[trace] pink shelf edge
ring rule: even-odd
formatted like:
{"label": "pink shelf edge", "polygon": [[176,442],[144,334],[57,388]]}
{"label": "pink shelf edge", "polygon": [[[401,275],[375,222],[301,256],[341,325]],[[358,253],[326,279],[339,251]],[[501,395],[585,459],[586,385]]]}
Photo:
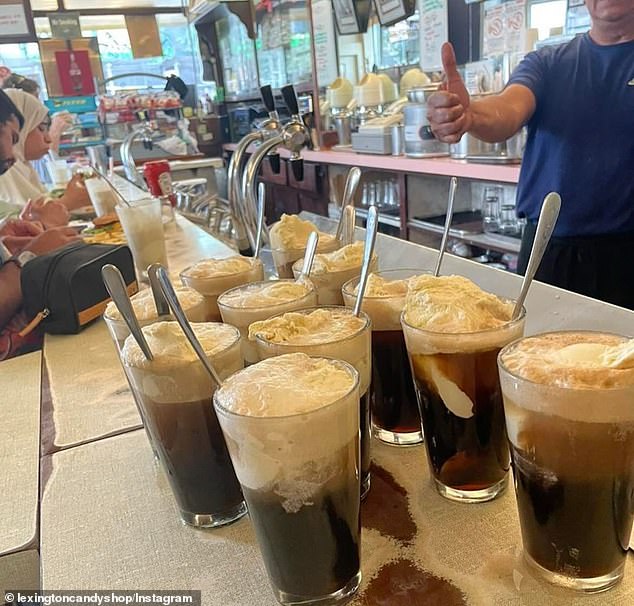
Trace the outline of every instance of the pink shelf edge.
{"label": "pink shelf edge", "polygon": [[[517,183],[519,176],[520,164],[502,165],[471,163],[463,160],[457,160],[445,157],[416,159],[403,156],[395,156],[362,154],[351,151],[311,150],[305,150],[301,153],[305,160],[316,163],[349,166],[358,166],[364,168],[402,172],[410,174],[423,174],[447,176],[510,183]],[[226,144],[222,147],[227,151],[234,151],[237,144]],[[288,152],[284,149],[280,150],[282,157],[288,157]]]}

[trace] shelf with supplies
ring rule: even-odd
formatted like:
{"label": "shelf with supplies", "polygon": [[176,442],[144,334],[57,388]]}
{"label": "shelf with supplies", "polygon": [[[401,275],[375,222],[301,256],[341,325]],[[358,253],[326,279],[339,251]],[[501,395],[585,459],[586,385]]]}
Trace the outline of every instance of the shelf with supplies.
{"label": "shelf with supplies", "polygon": [[[519,238],[490,233],[466,233],[457,229],[449,229],[449,237],[485,249],[489,249],[499,251],[505,253],[519,253],[521,242]],[[407,224],[408,228],[424,232],[441,235],[443,232],[443,226],[437,225],[417,219],[410,219]]]}

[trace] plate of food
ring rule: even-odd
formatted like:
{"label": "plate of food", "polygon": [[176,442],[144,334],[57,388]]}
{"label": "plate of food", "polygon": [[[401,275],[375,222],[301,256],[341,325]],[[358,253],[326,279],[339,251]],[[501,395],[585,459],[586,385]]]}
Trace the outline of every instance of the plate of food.
{"label": "plate of food", "polygon": [[108,215],[100,217],[94,219],[92,227],[83,230],[80,234],[85,243],[114,244],[128,244],[121,225],[116,215]]}

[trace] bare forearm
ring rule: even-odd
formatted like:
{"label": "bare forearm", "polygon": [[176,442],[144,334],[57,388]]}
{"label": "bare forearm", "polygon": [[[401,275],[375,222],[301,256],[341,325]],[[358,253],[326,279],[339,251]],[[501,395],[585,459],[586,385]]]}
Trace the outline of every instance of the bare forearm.
{"label": "bare forearm", "polygon": [[22,296],[20,282],[20,269],[13,263],[7,263],[0,268],[0,328],[4,327],[7,323],[18,310],[22,303]]}
{"label": "bare forearm", "polygon": [[519,131],[532,115],[535,109],[535,99],[532,92],[526,87],[519,85],[511,85],[499,94],[471,101],[470,108],[472,119],[468,132],[472,134],[479,139],[489,142],[495,142],[504,141]]}

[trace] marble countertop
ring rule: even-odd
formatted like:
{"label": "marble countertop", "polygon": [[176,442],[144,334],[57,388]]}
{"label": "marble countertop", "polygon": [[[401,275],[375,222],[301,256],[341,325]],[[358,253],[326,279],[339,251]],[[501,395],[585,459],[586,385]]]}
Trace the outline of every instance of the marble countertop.
{"label": "marble countertop", "polygon": [[[56,453],[48,457],[50,473],[45,477],[41,511],[42,588],[46,589],[106,587],[110,589],[201,589],[203,606],[272,606],[276,605],[248,516],[229,526],[205,531],[182,525],[166,479],[154,462],[144,433],[137,431]],[[528,574],[520,557],[521,539],[512,487],[496,501],[479,505],[454,504],[440,497],[432,486],[423,445],[399,449],[373,441],[372,489],[362,507],[362,586],[351,606],[405,605],[480,606],[624,606],[634,601],[634,555],[628,555],[624,581],[611,591],[593,596],[578,596],[538,583]]]}
{"label": "marble countertop", "polygon": [[[46,335],[43,349],[46,368],[47,389],[43,397],[42,408],[45,419],[43,441],[43,452],[48,453],[140,427],[141,421],[121,367],[113,344],[103,321],[99,319],[77,335]],[[232,249],[187,220],[177,215],[175,221],[165,225],[166,244],[170,275],[175,283],[179,282],[178,273],[190,265],[203,258],[228,256],[236,253]]]}

